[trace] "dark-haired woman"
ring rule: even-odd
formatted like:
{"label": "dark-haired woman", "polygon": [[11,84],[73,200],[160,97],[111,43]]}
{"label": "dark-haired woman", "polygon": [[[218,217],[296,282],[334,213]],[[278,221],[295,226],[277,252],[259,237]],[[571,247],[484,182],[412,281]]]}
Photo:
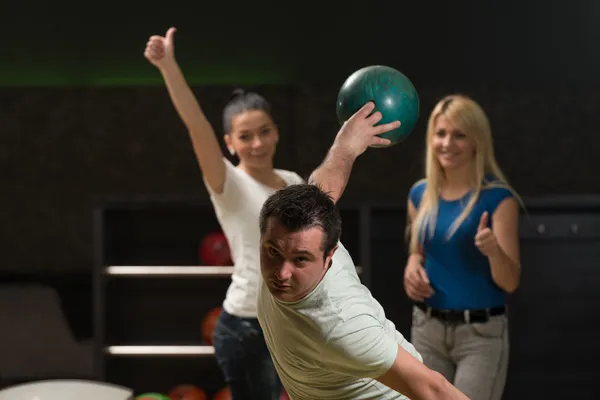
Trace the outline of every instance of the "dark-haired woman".
{"label": "dark-haired woman", "polygon": [[223,156],[216,134],[201,109],[186,81],[174,57],[174,40],[175,28],[170,28],[164,36],[151,36],[147,44],[144,55],[161,72],[174,105],[189,132],[197,160],[218,219],[229,244],[235,266],[230,285],[223,303],[223,310],[215,328],[213,336],[216,358],[234,400],[241,399],[279,399],[281,387],[257,319],[257,289],[260,282],[259,247],[260,235],[258,222],[260,209],[268,197],[277,190],[292,184],[302,183],[303,179],[296,173],[273,168],[273,159],[279,137],[278,129],[271,115],[270,106],[264,98],[254,93],[235,92],[223,113],[224,141],[230,153],[238,157],[239,163],[235,166]]}

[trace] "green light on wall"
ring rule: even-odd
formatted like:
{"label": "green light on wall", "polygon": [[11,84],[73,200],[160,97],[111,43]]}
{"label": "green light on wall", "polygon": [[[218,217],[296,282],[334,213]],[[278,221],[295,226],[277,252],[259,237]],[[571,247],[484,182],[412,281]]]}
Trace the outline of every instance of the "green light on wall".
{"label": "green light on wall", "polygon": [[[162,77],[155,67],[148,65],[104,65],[77,69],[70,66],[47,65],[43,67],[31,64],[23,66],[5,66],[0,72],[0,86],[20,87],[41,86],[151,86],[164,84]],[[292,74],[282,68],[271,66],[243,66],[228,65],[196,66],[191,64],[182,66],[187,80],[190,85],[228,85],[243,84],[247,85],[262,84],[286,84],[292,82]]]}
{"label": "green light on wall", "polygon": [[[232,85],[239,84],[244,85],[267,84],[285,84],[290,83],[291,79],[288,73],[284,71],[246,68],[242,70],[213,67],[215,68],[196,69],[190,70],[185,73],[186,79],[190,85]],[[124,71],[114,71],[110,74],[96,74],[87,78],[87,84],[93,86],[109,86],[113,85],[124,86],[145,86],[164,85],[162,77],[158,71],[154,70],[148,70],[131,73]]]}

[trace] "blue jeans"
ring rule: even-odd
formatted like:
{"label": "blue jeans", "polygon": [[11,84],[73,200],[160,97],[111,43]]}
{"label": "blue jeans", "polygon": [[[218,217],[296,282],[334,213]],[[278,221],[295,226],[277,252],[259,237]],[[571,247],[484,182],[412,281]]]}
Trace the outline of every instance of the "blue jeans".
{"label": "blue jeans", "polygon": [[262,330],[257,318],[240,318],[229,314],[223,310],[218,320],[213,333],[213,343],[215,350],[216,360],[222,372],[231,392],[232,400],[279,400],[282,388],[271,357],[265,342]]}

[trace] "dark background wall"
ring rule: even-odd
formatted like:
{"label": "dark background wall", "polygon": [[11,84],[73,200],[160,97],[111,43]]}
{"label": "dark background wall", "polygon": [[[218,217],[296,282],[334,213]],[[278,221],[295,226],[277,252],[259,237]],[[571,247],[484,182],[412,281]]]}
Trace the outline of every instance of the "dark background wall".
{"label": "dark background wall", "polygon": [[[423,175],[424,129],[429,112],[440,97],[453,91],[468,94],[482,104],[491,119],[498,160],[518,192],[527,197],[596,194],[600,192],[594,160],[600,141],[596,132],[600,123],[600,52],[598,48],[600,6],[592,1],[450,2],[363,1],[286,3],[261,1],[176,4],[107,2],[86,4],[67,1],[60,3],[24,2],[4,5],[0,18],[0,33],[4,39],[0,61],[0,242],[0,269],[4,276],[49,280],[60,289],[64,308],[79,336],[90,336],[90,275],[93,263],[93,208],[109,199],[132,199],[144,197],[207,199],[187,134],[173,109],[158,72],[141,55],[149,35],[162,34],[172,25],[177,27],[176,44],[177,57],[210,121],[221,135],[221,111],[234,87],[257,90],[272,102],[282,137],[275,164],[306,176],[321,162],[339,126],[335,116],[335,99],[338,87],[352,71],[369,64],[387,64],[409,75],[420,93],[422,116],[413,134],[403,143],[388,149],[368,150],[357,162],[342,204],[383,204],[404,207],[409,186]],[[382,263],[373,267],[373,292],[394,315],[395,296],[401,297],[401,264]],[[399,282],[390,286],[390,276]]]}
{"label": "dark background wall", "polygon": [[70,3],[9,5],[0,22],[7,41],[0,73],[0,121],[0,173],[3,181],[1,238],[4,245],[2,269],[16,271],[84,271],[91,267],[91,206],[104,198],[114,196],[179,194],[207,198],[186,133],[171,104],[157,72],[141,55],[149,35],[163,34],[170,25],[177,25],[176,46],[178,58],[210,120],[220,134],[220,113],[232,88],[240,86],[261,91],[273,104],[283,138],[276,165],[307,175],[320,162],[339,127],[335,115],[335,95],[342,82],[353,70],[368,64],[391,64],[413,79],[422,99],[422,118],[409,140],[391,149],[369,151],[357,162],[345,200],[404,203],[409,184],[422,176],[423,136],[427,115],[441,95],[456,91],[471,95],[484,106],[492,122],[498,158],[517,190],[524,195],[595,193],[600,188],[592,161],[600,140],[594,133],[600,123],[597,67],[600,54],[593,45],[600,32],[593,22],[599,7],[592,2],[557,2],[484,5],[475,2],[443,3],[349,1],[341,5],[296,5],[226,2],[182,8],[148,5],[137,7],[107,3],[88,8]]}
{"label": "dark background wall", "polygon": [[[6,89],[1,91],[3,129],[0,157],[3,179],[2,213],[3,269],[17,271],[48,271],[89,270],[91,266],[92,206],[108,198],[144,195],[207,197],[187,135],[162,88],[94,88],[85,89],[55,88],[33,89]],[[515,91],[504,88],[463,86],[461,91],[472,95],[485,106],[493,123],[498,159],[518,191],[524,196],[576,193],[597,193],[600,188],[592,161],[599,145],[599,137],[592,132],[600,122],[597,95],[580,91]],[[335,87],[291,87],[273,86],[256,88],[275,104],[277,121],[283,136],[277,157],[277,166],[296,170],[306,177],[321,161],[339,126],[335,118]],[[421,85],[420,90],[424,116],[411,137],[404,143],[389,149],[370,150],[361,157],[355,166],[344,200],[354,202],[381,202],[404,205],[408,187],[423,174],[423,126],[434,101],[451,89]],[[195,90],[212,122],[219,125],[221,107],[227,100],[229,88],[202,88]]]}

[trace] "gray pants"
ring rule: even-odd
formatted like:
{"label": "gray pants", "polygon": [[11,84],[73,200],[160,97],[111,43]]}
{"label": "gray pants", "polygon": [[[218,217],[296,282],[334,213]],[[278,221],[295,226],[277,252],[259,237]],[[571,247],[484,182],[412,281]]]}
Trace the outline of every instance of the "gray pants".
{"label": "gray pants", "polygon": [[500,400],[504,389],[507,373],[509,350],[508,327],[508,317],[504,315],[491,317],[487,323],[448,324],[428,315],[419,308],[414,307],[413,314],[411,336],[411,342],[423,357],[423,361],[429,368],[442,374],[462,392],[472,400]]}

